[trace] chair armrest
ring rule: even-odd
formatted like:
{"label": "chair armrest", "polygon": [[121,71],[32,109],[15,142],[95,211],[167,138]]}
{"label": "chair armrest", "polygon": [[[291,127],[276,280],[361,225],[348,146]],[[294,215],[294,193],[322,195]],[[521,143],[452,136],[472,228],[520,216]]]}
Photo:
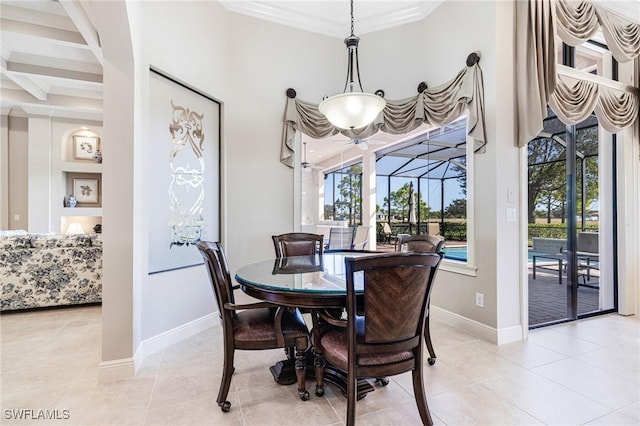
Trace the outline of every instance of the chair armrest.
{"label": "chair armrest", "polygon": [[321,319],[327,323],[333,326],[345,328],[347,327],[347,321],[342,319],[337,318],[331,315],[330,314],[330,313],[325,310],[317,310],[316,312]]}

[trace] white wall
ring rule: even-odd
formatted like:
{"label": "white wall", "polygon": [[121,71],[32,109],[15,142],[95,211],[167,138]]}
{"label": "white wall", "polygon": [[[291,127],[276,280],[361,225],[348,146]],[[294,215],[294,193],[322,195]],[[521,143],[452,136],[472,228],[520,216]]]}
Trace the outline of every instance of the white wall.
{"label": "white wall", "polygon": [[[139,134],[135,131],[134,155],[145,143],[146,109],[148,69],[151,65],[221,101],[223,105],[223,240],[232,270],[246,263],[272,256],[271,234],[293,231],[293,171],[279,163],[282,123],[286,88],[293,87],[301,99],[319,103],[323,96],[342,91],[347,52],[341,39],[324,36],[228,12],[215,2],[137,2],[128,5],[136,56],[136,122],[140,125]],[[360,54],[363,84],[371,90],[382,88],[390,99],[414,95],[418,82],[425,80],[431,86],[447,82],[462,68],[469,53],[479,50],[485,77],[488,141],[487,153],[477,156],[476,187],[481,189],[476,239],[480,240],[477,277],[442,273],[434,295],[434,304],[492,327],[496,326],[496,218],[495,209],[496,165],[495,107],[495,3],[474,3],[474,7],[460,7],[459,3],[446,3],[425,21],[363,37]],[[149,339],[213,312],[214,304],[203,268],[190,268],[162,274],[146,275],[146,254],[144,218],[149,213],[148,200],[144,200],[144,165],[140,164],[132,178],[142,198],[134,204],[142,223],[132,233],[139,236],[132,257],[139,262],[139,290],[134,283],[133,293],[140,296],[140,342]],[[482,310],[473,306],[475,291],[484,291],[486,307]],[[189,31],[166,31],[175,26],[174,22],[189,22]]]}
{"label": "white wall", "polygon": [[[6,120],[8,125],[6,151],[7,156],[6,167],[7,184],[6,189],[6,196],[7,204],[3,204],[3,210],[6,210],[7,224],[7,229],[28,229],[28,183],[29,179],[28,158],[28,119],[24,117],[7,116]],[[14,220],[17,214],[18,220]]]}
{"label": "white wall", "polygon": [[230,36],[234,43],[230,58],[230,79],[233,90],[228,99],[225,142],[227,151],[227,236],[225,240],[231,268],[235,269],[244,264],[273,256],[271,235],[294,231],[294,204],[293,171],[279,162],[283,117],[287,88],[296,89],[298,98],[312,102],[320,102],[323,95],[342,90],[346,65],[346,50],[341,39],[324,36],[236,14],[230,14]]}

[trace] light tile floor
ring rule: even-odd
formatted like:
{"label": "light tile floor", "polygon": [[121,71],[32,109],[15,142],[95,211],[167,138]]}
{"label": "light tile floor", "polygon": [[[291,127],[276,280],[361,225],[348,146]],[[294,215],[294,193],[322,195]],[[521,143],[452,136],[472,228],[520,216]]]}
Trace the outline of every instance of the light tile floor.
{"label": "light tile floor", "polygon": [[[232,407],[230,413],[222,413],[215,403],[221,374],[222,350],[221,329],[214,327],[146,358],[135,378],[106,383],[97,383],[97,367],[100,357],[101,308],[95,306],[78,308],[9,314],[0,316],[1,338],[1,424],[29,425],[342,425],[346,411],[346,400],[329,384],[324,398],[315,397],[310,381],[311,399],[305,403],[296,398],[296,386],[280,386],[274,383],[267,367],[283,357],[283,351],[237,351],[236,368],[229,397]],[[613,314],[532,331],[529,340],[497,347],[442,323],[432,321],[432,335],[439,359],[434,366],[426,366],[425,379],[429,405],[436,425],[640,425],[640,322],[637,317],[626,317]],[[379,387],[357,404],[358,423],[365,425],[413,425],[421,423],[412,395],[410,373],[392,378],[388,387]],[[32,416],[51,414],[67,419],[41,420],[15,420],[19,414]]]}

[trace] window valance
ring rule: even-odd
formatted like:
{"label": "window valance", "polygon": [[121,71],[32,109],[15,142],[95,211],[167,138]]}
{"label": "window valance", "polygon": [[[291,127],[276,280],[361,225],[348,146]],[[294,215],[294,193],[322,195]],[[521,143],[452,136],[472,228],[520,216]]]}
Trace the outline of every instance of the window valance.
{"label": "window valance", "polygon": [[578,124],[589,116],[594,110],[599,123],[606,131],[613,133],[630,126],[638,118],[639,104],[639,97],[632,93],[597,84],[596,82],[559,75],[555,89],[549,100],[549,105],[563,123],[568,124]]}
{"label": "window valance", "polygon": [[474,139],[474,149],[478,151],[483,149],[486,143],[484,116],[484,89],[481,69],[478,64],[479,56],[473,52],[467,59],[467,67],[460,71],[453,80],[434,88],[420,88],[417,96],[400,100],[386,100],[386,107],[369,126],[356,130],[344,130],[334,127],[318,109],[318,105],[297,99],[295,90],[289,89],[287,94],[280,162],[292,168],[294,163],[294,133],[299,131],[314,138],[324,138],[340,133],[350,138],[366,138],[380,131],[392,134],[399,134],[411,131],[423,124],[441,125],[451,123],[467,110],[467,134]]}
{"label": "window valance", "polygon": [[[614,58],[620,62],[628,62],[640,55],[640,25],[630,22],[619,16],[585,1],[571,2],[564,0],[530,0],[526,2],[516,2],[517,49],[516,60],[518,123],[518,144],[523,147],[542,130],[542,121],[546,116],[546,105],[550,106],[562,121],[568,124],[574,124],[578,117],[585,117],[594,110],[606,130],[613,133],[632,125],[639,115],[638,88],[614,89],[592,81],[586,76],[578,83],[567,83],[568,79],[557,75],[555,35],[558,34],[565,43],[574,46],[586,42],[600,27]],[[571,76],[579,75],[579,70]]]}
{"label": "window valance", "polygon": [[558,34],[563,41],[572,46],[576,46],[588,41],[600,28],[613,57],[619,62],[627,62],[640,55],[640,26],[602,8],[597,7],[590,3],[583,1],[578,2],[563,0],[557,0],[556,5]]}

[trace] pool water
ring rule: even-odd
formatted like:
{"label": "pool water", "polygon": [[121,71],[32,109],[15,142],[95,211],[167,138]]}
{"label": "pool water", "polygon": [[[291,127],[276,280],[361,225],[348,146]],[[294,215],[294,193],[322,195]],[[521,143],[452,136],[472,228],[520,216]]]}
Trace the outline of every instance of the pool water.
{"label": "pool water", "polygon": [[444,258],[458,261],[467,262],[467,246],[460,246],[458,247],[444,247],[443,252],[444,250]]}
{"label": "pool water", "polygon": [[[465,262],[467,261],[467,246],[458,246],[456,247],[444,247],[443,251],[445,252],[444,258],[448,259]],[[528,262],[532,262],[532,252],[528,252]]]}

